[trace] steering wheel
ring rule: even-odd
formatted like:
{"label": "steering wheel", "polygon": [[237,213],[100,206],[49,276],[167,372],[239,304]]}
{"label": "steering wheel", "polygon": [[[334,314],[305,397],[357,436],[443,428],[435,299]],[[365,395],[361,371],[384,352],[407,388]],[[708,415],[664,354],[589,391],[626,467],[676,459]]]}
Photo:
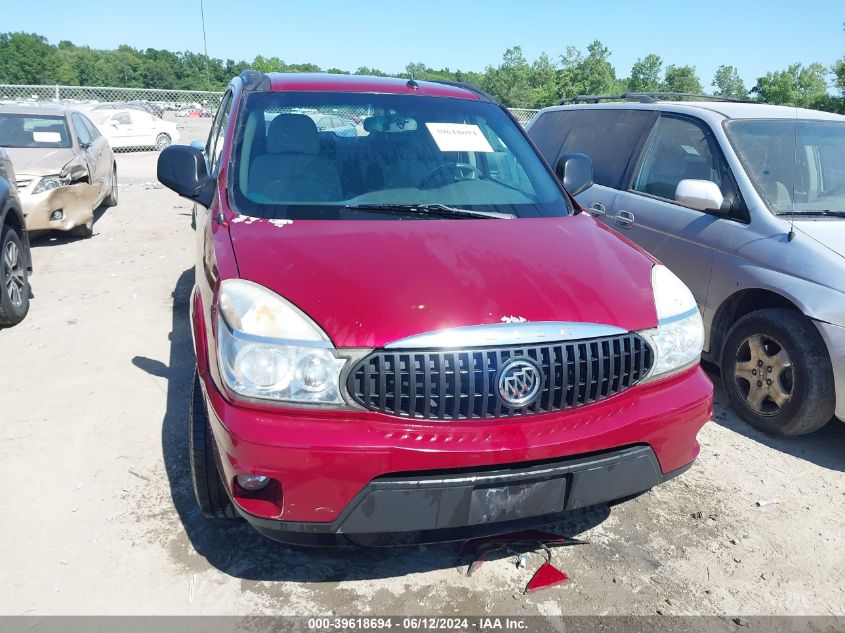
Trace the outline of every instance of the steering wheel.
{"label": "steering wheel", "polygon": [[453,174],[453,182],[458,182],[464,180],[469,180],[483,177],[482,172],[474,166],[467,163],[458,162],[452,163],[445,163],[438,166],[428,172],[420,181],[418,188],[424,189],[429,187],[429,182],[435,176],[443,172],[451,171]]}

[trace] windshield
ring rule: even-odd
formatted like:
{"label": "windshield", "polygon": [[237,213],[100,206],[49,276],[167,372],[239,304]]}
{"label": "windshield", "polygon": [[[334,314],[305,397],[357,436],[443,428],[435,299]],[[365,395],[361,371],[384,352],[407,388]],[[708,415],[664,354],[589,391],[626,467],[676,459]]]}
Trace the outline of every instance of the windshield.
{"label": "windshield", "polygon": [[[519,217],[563,216],[571,209],[555,181],[513,121],[494,103],[428,96],[323,92],[258,92],[246,97],[232,151],[231,196],[239,212],[256,217],[306,219],[395,219],[397,215],[369,212],[366,205],[407,206],[443,205],[466,210],[506,213]],[[424,213],[401,215],[397,217],[427,217]]]}
{"label": "windshield", "polygon": [[59,115],[29,115],[14,113],[0,113],[0,146],[10,148],[71,148],[71,141],[65,118]]}
{"label": "windshield", "polygon": [[726,125],[728,135],[750,179],[770,210],[776,213],[792,213],[845,210],[845,123],[832,121],[790,120],[733,120]]}

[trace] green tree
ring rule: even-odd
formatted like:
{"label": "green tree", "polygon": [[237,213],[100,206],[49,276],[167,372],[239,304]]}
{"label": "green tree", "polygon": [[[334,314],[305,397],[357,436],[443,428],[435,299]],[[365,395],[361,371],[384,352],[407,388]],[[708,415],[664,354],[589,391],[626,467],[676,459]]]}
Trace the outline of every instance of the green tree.
{"label": "green tree", "polygon": [[50,45],[44,37],[39,35],[19,32],[0,34],[0,83],[31,84],[51,83],[55,62],[55,48]]}
{"label": "green tree", "polygon": [[717,70],[711,85],[716,88],[714,95],[731,99],[745,99],[748,92],[735,67],[730,65],[721,65]]}
{"label": "green tree", "polygon": [[660,78],[663,62],[662,58],[655,54],[649,54],[642,58],[638,59],[632,66],[630,79],[628,81],[628,89],[633,92],[654,92],[659,90],[660,86]]}
{"label": "green tree", "polygon": [[496,97],[509,107],[530,107],[535,101],[535,94],[530,82],[531,68],[520,47],[516,46],[506,50],[503,56],[502,63],[497,67],[488,67],[482,81],[482,88]]}
{"label": "green tree", "polygon": [[801,63],[795,63],[781,71],[768,72],[764,77],[759,77],[756,84],[750,91],[756,93],[758,100],[765,103],[793,105],[803,107],[830,106],[827,90],[826,76],[829,70],[817,62],[804,67]]}
{"label": "green tree", "polygon": [[533,93],[533,99],[531,107],[536,108],[540,108],[545,107],[554,103],[559,99],[559,88],[557,83],[558,73],[558,69],[545,52],[543,53],[531,64],[530,83]]}
{"label": "green tree", "polygon": [[698,77],[695,72],[695,68],[687,65],[683,66],[668,65],[665,71],[664,80],[661,89],[667,92],[702,94],[704,90]]}
{"label": "green tree", "polygon": [[261,55],[257,55],[254,59],[251,65],[251,68],[258,71],[267,73],[272,72],[280,72],[284,70],[285,66],[284,62],[277,57],[266,58]]}
{"label": "green tree", "polygon": [[602,94],[613,93],[617,86],[615,70],[609,61],[610,51],[600,40],[594,40],[587,48],[588,54],[578,67],[578,81],[583,87],[583,91],[588,94]]}

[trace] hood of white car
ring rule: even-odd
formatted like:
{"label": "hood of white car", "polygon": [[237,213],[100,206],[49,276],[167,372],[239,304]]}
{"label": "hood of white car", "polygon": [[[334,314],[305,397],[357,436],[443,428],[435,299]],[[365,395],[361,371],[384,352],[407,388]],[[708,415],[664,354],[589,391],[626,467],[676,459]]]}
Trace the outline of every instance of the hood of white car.
{"label": "hood of white car", "polygon": [[795,228],[809,236],[818,242],[841,256],[845,257],[845,219],[837,218],[816,218],[812,219],[795,220]]}

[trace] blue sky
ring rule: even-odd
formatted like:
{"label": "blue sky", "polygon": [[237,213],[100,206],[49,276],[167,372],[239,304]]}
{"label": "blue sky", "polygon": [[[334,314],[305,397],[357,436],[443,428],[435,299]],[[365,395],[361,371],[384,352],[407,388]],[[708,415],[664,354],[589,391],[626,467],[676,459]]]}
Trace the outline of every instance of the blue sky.
{"label": "blue sky", "polygon": [[[422,62],[434,68],[481,70],[488,64],[498,64],[505,49],[519,44],[530,61],[544,51],[555,60],[570,44],[583,49],[594,39],[601,39],[612,52],[611,60],[620,76],[627,76],[635,60],[653,51],[669,63],[694,65],[707,89],[719,64],[734,64],[749,88],[765,71],[781,69],[794,62],[831,64],[845,54],[845,3],[840,0],[772,1],[750,0],[712,0],[702,3],[637,0],[530,0],[429,0],[373,3],[360,0],[277,1],[243,0],[204,0],[209,56],[251,60],[257,55],[277,56],[287,62],[309,62],[351,70],[367,65],[398,74],[409,61]],[[64,39],[96,48],[111,48],[124,43],[135,47],[203,51],[199,0],[73,0],[38,0],[38,10],[24,9],[21,0],[0,0],[0,31],[19,30],[41,33],[54,43]]]}

